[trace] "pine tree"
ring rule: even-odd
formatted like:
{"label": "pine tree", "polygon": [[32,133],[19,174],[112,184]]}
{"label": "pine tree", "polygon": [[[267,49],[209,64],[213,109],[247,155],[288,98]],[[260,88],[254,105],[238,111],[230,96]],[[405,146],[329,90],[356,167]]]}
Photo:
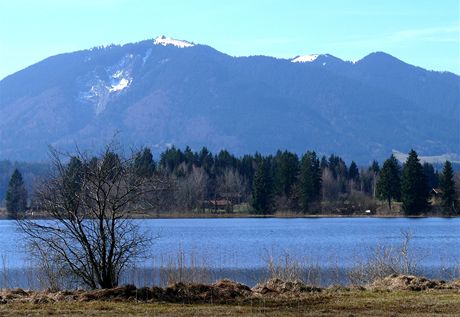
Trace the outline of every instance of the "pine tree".
{"label": "pine tree", "polygon": [[374,159],[370,167],[369,168],[370,171],[374,172],[374,174],[379,174],[380,170],[379,163],[375,160]]}
{"label": "pine tree", "polygon": [[236,168],[237,164],[237,160],[235,156],[229,153],[227,150],[223,149],[216,156],[214,160],[214,163],[217,174],[221,175],[227,170]]}
{"label": "pine tree", "polygon": [[346,193],[347,191],[348,169],[346,164],[342,158],[333,154],[329,157],[328,165],[329,169],[330,169],[335,180],[337,180],[337,183],[340,189],[340,193]]}
{"label": "pine tree", "polygon": [[328,161],[326,157],[326,156],[323,155],[321,158],[320,165],[321,169],[323,170],[328,167]]}
{"label": "pine tree", "polygon": [[176,149],[176,148],[177,147],[173,146],[169,148],[161,154],[160,161],[160,166],[166,170],[171,173],[184,161],[184,156],[180,149]]}
{"label": "pine tree", "polygon": [[350,187],[353,189],[359,189],[360,179],[359,168],[358,170],[357,164],[353,161],[352,161],[349,167],[348,172],[348,179],[350,183]]}
{"label": "pine tree", "polygon": [[265,158],[259,157],[257,166],[253,181],[252,202],[252,206],[257,214],[270,214],[273,210],[273,188],[272,181],[270,173],[270,167],[267,159]]}
{"label": "pine tree", "polygon": [[417,153],[413,150],[411,150],[404,166],[401,182],[401,197],[403,205],[403,209],[407,215],[414,215],[427,210],[429,206],[428,195],[429,194],[427,181],[423,171],[423,168],[419,161]]}
{"label": "pine tree", "polygon": [[304,212],[310,211],[310,207],[311,203],[319,201],[320,197],[321,187],[321,173],[320,162],[315,153],[309,151],[302,157],[300,165],[300,204]]}
{"label": "pine tree", "polygon": [[79,203],[78,198],[80,194],[82,189],[83,176],[83,165],[80,159],[76,157],[72,157],[63,174],[63,186],[62,193],[66,196],[68,204],[69,205],[65,207],[72,210],[77,211],[79,207]]}
{"label": "pine tree", "polygon": [[11,217],[15,218],[19,212],[25,212],[27,205],[27,192],[23,180],[22,176],[18,169],[15,169],[10,179],[6,195],[6,203],[7,211]]}
{"label": "pine tree", "polygon": [[153,158],[153,156],[150,149],[148,148],[144,148],[143,151],[139,152],[135,157],[134,162],[134,167],[138,176],[149,178],[153,176],[156,167]]}
{"label": "pine tree", "polygon": [[376,194],[378,198],[382,200],[386,200],[390,211],[392,209],[391,204],[392,199],[399,200],[401,196],[401,191],[400,168],[398,162],[394,156],[395,155],[391,155],[390,158],[385,161],[379,175],[379,179],[377,183]]}
{"label": "pine tree", "polygon": [[359,170],[355,162],[353,161],[352,161],[349,167],[348,176],[349,180],[359,181]]}
{"label": "pine tree", "polygon": [[297,179],[298,172],[299,168],[299,160],[297,154],[286,151],[283,152],[279,151],[278,152],[274,159],[275,163],[275,167],[274,186],[276,190],[277,194],[285,196],[289,198],[291,194],[291,191]]}
{"label": "pine tree", "polygon": [[214,162],[214,158],[211,152],[205,147],[203,147],[198,154],[198,158],[199,166],[204,168],[204,170],[209,174],[207,175],[211,175],[213,171]]}
{"label": "pine tree", "polygon": [[423,171],[428,185],[428,189],[437,188],[439,185],[439,180],[438,178],[439,176],[435,170],[432,164],[425,162],[423,165]]}
{"label": "pine tree", "polygon": [[112,180],[117,178],[121,170],[121,165],[122,163],[119,156],[116,153],[108,151],[103,158],[102,163],[101,172],[107,175],[108,179]]}
{"label": "pine tree", "polygon": [[[193,152],[191,148],[187,145],[183,153],[185,163],[187,164],[187,169],[189,173],[192,171],[192,168],[194,164],[197,165],[198,157],[197,159],[197,154]],[[153,173],[152,174],[153,176]]]}
{"label": "pine tree", "polygon": [[252,190],[253,180],[255,172],[255,161],[253,155],[249,155],[245,154],[240,160],[238,169],[240,173],[243,177],[247,179],[248,183],[248,188],[250,191]]}
{"label": "pine tree", "polygon": [[380,174],[380,168],[379,163],[375,160],[374,159],[371,165],[368,170],[368,171],[372,173],[372,191],[371,189],[372,194],[372,198],[374,198],[375,200],[376,194],[377,183],[379,172]]}
{"label": "pine tree", "polygon": [[455,183],[453,177],[453,171],[452,166],[450,161],[446,161],[440,178],[440,188],[442,192],[441,196],[443,205],[446,209],[446,212],[449,213],[455,212]]}

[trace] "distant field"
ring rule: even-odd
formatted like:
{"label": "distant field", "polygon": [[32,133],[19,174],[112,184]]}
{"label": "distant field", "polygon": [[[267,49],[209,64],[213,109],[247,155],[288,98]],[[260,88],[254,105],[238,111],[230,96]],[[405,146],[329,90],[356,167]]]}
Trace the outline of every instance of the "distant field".
{"label": "distant field", "polygon": [[251,301],[246,301],[233,304],[176,304],[155,302],[151,303],[135,302],[119,302],[109,301],[41,303],[10,303],[0,306],[0,316],[41,316],[45,315],[68,316],[223,316],[362,316],[459,316],[460,308],[460,292],[456,290],[432,290],[423,292],[403,291],[386,291],[382,292],[364,291],[351,291],[327,292],[310,295],[302,299],[287,299]]}

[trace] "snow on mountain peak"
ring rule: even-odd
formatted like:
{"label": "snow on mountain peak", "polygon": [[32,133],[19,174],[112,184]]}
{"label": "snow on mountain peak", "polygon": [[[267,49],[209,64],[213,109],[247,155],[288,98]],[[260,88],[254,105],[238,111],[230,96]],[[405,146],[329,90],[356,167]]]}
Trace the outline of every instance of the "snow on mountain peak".
{"label": "snow on mountain peak", "polygon": [[154,39],[154,44],[157,45],[164,45],[162,46],[172,45],[180,48],[191,47],[195,45],[187,41],[173,39],[162,35],[163,36],[158,36],[158,37]]}
{"label": "snow on mountain peak", "polygon": [[128,79],[124,78],[122,78],[117,84],[113,85],[109,88],[109,91],[112,92],[120,91],[129,86],[130,82]]}
{"label": "snow on mountain peak", "polygon": [[312,54],[308,55],[298,56],[291,60],[291,62],[298,63],[312,62],[318,58],[319,54]]}

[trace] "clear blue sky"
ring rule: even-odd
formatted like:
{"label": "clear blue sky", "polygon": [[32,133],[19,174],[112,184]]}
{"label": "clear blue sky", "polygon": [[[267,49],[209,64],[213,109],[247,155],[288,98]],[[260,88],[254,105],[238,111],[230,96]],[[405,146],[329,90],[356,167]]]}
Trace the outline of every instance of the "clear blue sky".
{"label": "clear blue sky", "polygon": [[0,0],[0,79],[51,55],[114,43],[121,44],[149,39],[162,34],[172,37],[209,45],[231,55],[268,55],[287,58],[309,53],[329,53],[346,60],[357,60],[373,51],[384,51],[412,64],[434,70],[447,70],[460,74],[460,16],[459,0],[276,0],[143,0]]}

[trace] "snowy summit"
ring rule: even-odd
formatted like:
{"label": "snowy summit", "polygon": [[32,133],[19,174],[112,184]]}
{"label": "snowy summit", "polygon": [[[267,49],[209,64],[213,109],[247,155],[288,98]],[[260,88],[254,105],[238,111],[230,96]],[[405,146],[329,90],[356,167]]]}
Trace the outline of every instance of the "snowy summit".
{"label": "snowy summit", "polygon": [[186,41],[173,39],[163,35],[156,38],[155,37],[154,44],[157,45],[164,45],[162,46],[172,45],[180,48],[191,47],[195,45],[191,43]]}
{"label": "snowy summit", "polygon": [[312,61],[316,60],[319,55],[320,54],[309,54],[311,55],[298,56],[291,60],[291,62],[298,63],[312,62]]}
{"label": "snowy summit", "polygon": [[126,88],[130,83],[128,79],[122,78],[117,85],[112,85],[109,89],[110,92],[119,91],[120,91]]}

